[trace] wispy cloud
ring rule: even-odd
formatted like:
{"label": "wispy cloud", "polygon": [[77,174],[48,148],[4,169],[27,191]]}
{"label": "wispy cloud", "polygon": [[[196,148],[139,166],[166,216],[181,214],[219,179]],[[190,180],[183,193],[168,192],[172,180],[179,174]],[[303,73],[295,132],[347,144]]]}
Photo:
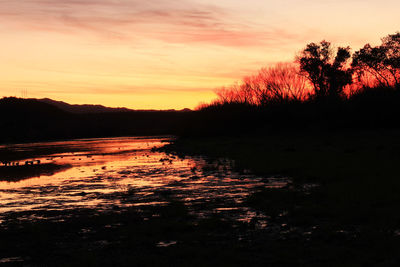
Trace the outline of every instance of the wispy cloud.
{"label": "wispy cloud", "polygon": [[125,1],[119,0],[71,0],[67,1],[51,0],[6,0],[0,2],[0,21],[20,29],[40,31],[51,31],[69,34],[85,34],[90,33],[105,39],[113,40],[132,41],[142,38],[147,38],[159,40],[170,43],[194,43],[211,44],[225,46],[256,46],[269,44],[283,39],[288,40],[299,38],[295,34],[287,34],[284,30],[275,28],[267,29],[258,28],[248,22],[239,20],[227,9],[223,9],[212,5],[200,4],[195,4],[187,0],[176,0],[172,6],[170,1],[160,0],[141,1],[135,0]]}

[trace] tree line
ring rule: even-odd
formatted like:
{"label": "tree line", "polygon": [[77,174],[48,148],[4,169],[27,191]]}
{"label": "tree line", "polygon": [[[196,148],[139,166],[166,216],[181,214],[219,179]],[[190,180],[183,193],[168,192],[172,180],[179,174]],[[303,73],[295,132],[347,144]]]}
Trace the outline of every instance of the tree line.
{"label": "tree line", "polygon": [[203,104],[199,106],[200,110],[211,107],[234,104],[262,107],[268,105],[294,102],[317,101],[334,101],[345,99],[370,89],[383,89],[400,91],[400,32],[381,38],[381,44],[376,46],[367,45],[352,54],[350,47],[339,47],[335,49],[330,42],[324,40],[319,43],[310,43],[300,52],[293,63],[280,63],[273,66],[262,68],[257,74],[243,78],[241,82],[215,90],[218,98],[209,104]]}

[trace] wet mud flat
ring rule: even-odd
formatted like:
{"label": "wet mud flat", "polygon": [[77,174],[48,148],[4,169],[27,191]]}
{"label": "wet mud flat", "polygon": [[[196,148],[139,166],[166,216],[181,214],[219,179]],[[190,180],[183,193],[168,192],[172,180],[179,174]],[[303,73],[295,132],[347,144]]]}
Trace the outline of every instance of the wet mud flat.
{"label": "wet mud flat", "polygon": [[[303,138],[275,138],[273,143],[261,138],[179,140],[175,141],[170,138],[118,138],[81,140],[59,146],[47,143],[40,146],[54,146],[57,152],[44,155],[35,154],[35,159],[59,165],[68,164],[72,167],[57,173],[15,181],[0,181],[0,265],[13,266],[248,266],[398,266],[400,242],[398,207],[398,176],[393,164],[398,158],[398,134],[387,134],[384,140],[378,135],[335,137],[329,136],[328,140]],[[307,165],[310,161],[318,164]]]}
{"label": "wet mud flat", "polygon": [[58,172],[60,172],[71,167],[72,166],[67,164],[65,165],[60,165],[49,163],[43,163],[45,164],[28,165],[6,166],[0,166],[0,180],[7,181],[17,181],[26,179],[34,177],[39,177],[42,175],[50,176]]}
{"label": "wet mud flat", "polygon": [[[171,138],[148,138],[144,137],[81,140],[59,145],[64,147],[61,152],[34,155],[44,164],[69,165],[67,169],[52,173],[43,173],[38,177],[33,176],[24,179],[0,181],[0,265],[9,266],[123,266],[186,265],[201,266],[208,264],[223,265],[238,265],[251,262],[260,263],[269,261],[269,256],[250,248],[255,246],[254,241],[259,240],[279,240],[285,227],[274,221],[270,215],[249,205],[249,196],[261,190],[284,188],[290,184],[290,179],[283,177],[264,177],[254,175],[247,171],[237,172],[233,161],[225,158],[191,157],[179,157],[173,153],[160,152],[155,149],[169,142]],[[39,146],[55,146],[49,143]]]}

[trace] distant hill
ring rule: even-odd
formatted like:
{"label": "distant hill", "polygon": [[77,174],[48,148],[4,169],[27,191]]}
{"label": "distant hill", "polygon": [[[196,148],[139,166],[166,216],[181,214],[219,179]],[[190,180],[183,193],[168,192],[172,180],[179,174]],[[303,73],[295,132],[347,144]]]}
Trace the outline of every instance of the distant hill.
{"label": "distant hill", "polygon": [[[135,110],[122,107],[114,108],[110,107],[106,107],[102,105],[82,104],[71,104],[61,101],[57,101],[52,99],[46,98],[41,99],[30,99],[35,100],[48,104],[52,105],[64,111],[77,114],[90,114],[105,113],[126,112],[130,112],[134,111],[141,112],[149,112],[170,111],[177,111],[173,109],[165,110]],[[186,108],[179,111],[188,112],[192,110]]]}
{"label": "distant hill", "polygon": [[47,99],[27,99],[12,97],[5,97],[0,100],[0,143],[28,142],[45,140],[49,140],[98,137],[124,136],[147,135],[154,135],[179,134],[192,119],[193,111],[186,109],[180,111],[172,110],[132,110],[125,108],[110,108],[99,105],[71,105],[64,102]]}
{"label": "distant hill", "polygon": [[43,98],[45,99],[37,99],[37,102],[38,101],[52,105],[57,107],[62,110],[72,113],[79,114],[88,114],[99,113],[120,112],[124,112],[133,111],[133,110],[126,108],[116,108],[106,107],[102,105],[95,105],[85,104],[81,105],[77,104],[70,104],[62,101],[58,101],[47,98]]}
{"label": "distant hill", "polygon": [[2,116],[2,120],[23,118],[28,119],[40,118],[41,119],[45,118],[65,116],[67,113],[62,109],[50,103],[46,103],[35,99],[26,99],[11,97],[5,97],[0,100],[0,112]]}

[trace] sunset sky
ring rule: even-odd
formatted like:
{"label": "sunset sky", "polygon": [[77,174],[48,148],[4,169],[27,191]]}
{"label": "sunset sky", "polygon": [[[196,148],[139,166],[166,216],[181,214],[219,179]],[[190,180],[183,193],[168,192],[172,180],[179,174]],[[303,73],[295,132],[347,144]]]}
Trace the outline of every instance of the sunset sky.
{"label": "sunset sky", "polygon": [[0,96],[20,96],[23,89],[28,90],[28,97],[37,98],[47,97],[77,104],[87,103],[143,109],[193,108],[200,102],[210,101],[214,96],[213,89],[230,84],[266,65],[284,61],[292,61],[296,53],[309,42],[325,39],[337,45],[350,45],[354,51],[367,42],[378,44],[381,37],[400,30],[399,10],[400,0],[379,1],[375,0],[221,0],[62,0],[0,0]]}

